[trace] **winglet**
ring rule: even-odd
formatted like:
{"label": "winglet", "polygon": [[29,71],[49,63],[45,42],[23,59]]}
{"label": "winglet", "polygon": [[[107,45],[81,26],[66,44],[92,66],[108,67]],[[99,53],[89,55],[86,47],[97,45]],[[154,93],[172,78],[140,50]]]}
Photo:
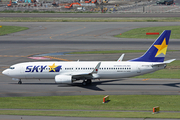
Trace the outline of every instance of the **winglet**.
{"label": "winglet", "polygon": [[117,61],[118,62],[122,61],[124,57],[125,54],[123,53],[119,58]]}
{"label": "winglet", "polygon": [[101,62],[99,62],[95,68],[91,73],[92,74],[97,73],[101,64]]}

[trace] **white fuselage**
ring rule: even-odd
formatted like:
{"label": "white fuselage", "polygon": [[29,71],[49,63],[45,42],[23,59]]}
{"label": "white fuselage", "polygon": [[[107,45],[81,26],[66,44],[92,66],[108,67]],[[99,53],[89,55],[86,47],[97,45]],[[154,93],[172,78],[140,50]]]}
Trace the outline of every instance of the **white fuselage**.
{"label": "white fuselage", "polygon": [[[22,79],[54,79],[56,75],[72,75],[70,76],[77,75],[75,76],[80,75],[91,73],[95,68],[99,61],[89,62],[90,61],[84,62],[60,62],[55,61],[51,62],[28,62],[16,64],[5,70],[3,73],[13,78]],[[105,79],[122,78],[135,76],[144,74],[156,71],[165,67],[165,65],[161,65],[153,66],[153,65],[158,63],[156,62],[127,62],[129,61],[124,62],[104,61],[106,62],[101,62],[101,64],[98,70],[97,74],[93,75],[92,79]],[[54,70],[49,67],[53,65],[54,64],[57,66],[59,66],[58,70]]]}

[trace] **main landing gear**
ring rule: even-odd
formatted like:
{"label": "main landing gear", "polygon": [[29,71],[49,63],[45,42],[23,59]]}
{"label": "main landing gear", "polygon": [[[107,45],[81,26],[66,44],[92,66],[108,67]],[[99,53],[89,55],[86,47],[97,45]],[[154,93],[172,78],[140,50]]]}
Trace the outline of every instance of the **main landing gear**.
{"label": "main landing gear", "polygon": [[88,80],[83,80],[82,85],[84,86],[89,85],[93,82],[92,81],[91,79],[86,79]]}
{"label": "main landing gear", "polygon": [[22,84],[21,78],[18,82],[18,84]]}

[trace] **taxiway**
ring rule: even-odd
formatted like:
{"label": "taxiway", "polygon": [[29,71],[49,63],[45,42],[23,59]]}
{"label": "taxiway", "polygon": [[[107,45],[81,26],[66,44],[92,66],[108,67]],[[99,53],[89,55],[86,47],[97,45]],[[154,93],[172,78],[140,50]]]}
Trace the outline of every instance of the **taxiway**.
{"label": "taxiway", "polygon": [[[13,64],[21,62],[34,61],[38,61],[29,58],[29,57],[46,53],[66,52],[79,51],[109,50],[134,50],[138,49],[143,50],[147,50],[154,41],[154,39],[140,39],[118,38],[112,36],[122,33],[131,29],[143,27],[164,26],[175,26],[180,25],[180,22],[117,22],[95,22],[89,23],[85,22],[81,23],[77,22],[67,22],[63,23],[49,22],[44,23],[40,22],[35,23],[33,22],[11,22],[13,23],[5,22],[0,22],[0,25],[5,25],[24,26],[30,28],[27,30],[2,36],[0,38],[0,49],[1,53],[0,58],[0,72],[1,72],[8,67]],[[16,81],[12,81],[11,78],[5,76],[0,73],[0,97],[25,96],[49,96],[76,95],[113,95],[136,94],[145,95],[143,94],[172,95],[179,95],[180,93],[179,89],[180,85],[179,79],[149,79],[147,80],[130,78],[126,79],[107,80],[93,81],[93,84],[90,86],[82,86],[80,82],[78,82],[72,85],[60,86],[55,84],[54,80],[22,80],[24,84],[18,85]],[[88,60],[113,60],[117,60],[121,54],[94,54],[88,55],[84,54],[80,55],[68,54],[62,55],[55,55],[51,57],[62,59],[71,60],[81,60],[79,61]],[[170,39],[170,41],[168,49],[173,50],[179,50],[180,41],[175,39]],[[168,52],[165,59],[171,59],[175,58],[180,61],[179,51],[175,52]],[[127,53],[125,56],[125,60],[131,59],[137,57],[138,57],[144,53]]]}

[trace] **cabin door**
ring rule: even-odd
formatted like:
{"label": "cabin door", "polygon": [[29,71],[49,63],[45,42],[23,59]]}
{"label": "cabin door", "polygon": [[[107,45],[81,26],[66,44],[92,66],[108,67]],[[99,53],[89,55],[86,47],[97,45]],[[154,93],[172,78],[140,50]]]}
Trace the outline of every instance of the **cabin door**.
{"label": "cabin door", "polygon": [[137,73],[141,73],[141,65],[138,64],[137,67]]}

